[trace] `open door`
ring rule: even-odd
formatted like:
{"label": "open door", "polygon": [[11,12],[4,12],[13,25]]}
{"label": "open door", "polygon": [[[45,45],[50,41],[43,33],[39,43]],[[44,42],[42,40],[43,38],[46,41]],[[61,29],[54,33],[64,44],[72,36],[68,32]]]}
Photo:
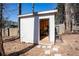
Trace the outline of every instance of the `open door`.
{"label": "open door", "polygon": [[47,44],[49,41],[49,19],[40,19],[40,43],[43,44]]}

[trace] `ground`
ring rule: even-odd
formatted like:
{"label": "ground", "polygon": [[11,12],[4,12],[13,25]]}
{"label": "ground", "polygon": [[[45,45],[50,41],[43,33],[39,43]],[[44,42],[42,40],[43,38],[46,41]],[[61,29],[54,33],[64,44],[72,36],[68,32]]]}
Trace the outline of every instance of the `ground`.
{"label": "ground", "polygon": [[64,41],[60,41],[58,38],[57,40],[55,44],[55,45],[50,44],[46,45],[48,44],[42,45],[43,44],[38,45],[30,44],[31,43],[19,42],[21,41],[17,38],[16,40],[12,40],[8,41],[9,40],[4,41],[4,44],[5,54],[10,56],[14,55],[15,56],[48,56],[46,55],[51,56],[59,56],[57,55],[62,56],[79,56],[79,34],[66,34],[62,35],[62,40]]}
{"label": "ground", "polygon": [[54,48],[56,46],[58,49],[57,55],[58,54],[60,54],[64,56],[79,56],[79,34],[66,34],[62,36],[63,43],[62,41],[62,43],[58,43],[55,45],[54,44]]}
{"label": "ground", "polygon": [[4,47],[6,55],[12,56],[13,54],[13,56],[24,55],[40,55],[41,52],[43,52],[43,50],[39,48],[36,48],[36,45],[30,44],[22,43],[18,40],[13,40],[15,41],[9,42],[4,43]]}

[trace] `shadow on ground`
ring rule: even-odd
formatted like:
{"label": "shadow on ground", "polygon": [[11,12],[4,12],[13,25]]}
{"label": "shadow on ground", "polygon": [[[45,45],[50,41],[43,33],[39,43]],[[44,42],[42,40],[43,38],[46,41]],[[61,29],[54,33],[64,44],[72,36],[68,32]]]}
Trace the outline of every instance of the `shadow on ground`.
{"label": "shadow on ground", "polygon": [[12,38],[7,38],[4,40],[3,41],[4,43],[13,41],[19,39],[19,37],[10,37]]}
{"label": "shadow on ground", "polygon": [[38,44],[34,44],[30,46],[19,51],[8,54],[8,56],[18,56],[30,50],[36,46]]}

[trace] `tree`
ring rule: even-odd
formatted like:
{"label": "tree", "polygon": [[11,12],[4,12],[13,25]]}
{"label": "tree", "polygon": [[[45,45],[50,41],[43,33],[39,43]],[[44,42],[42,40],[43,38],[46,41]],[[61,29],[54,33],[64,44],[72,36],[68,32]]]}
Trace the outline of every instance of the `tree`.
{"label": "tree", "polygon": [[57,6],[58,11],[58,15],[59,23],[63,23],[65,20],[65,15],[64,17],[65,12],[65,8],[64,3],[58,3]]}
{"label": "tree", "polygon": [[56,24],[64,24],[65,28],[66,31],[66,23],[65,19],[66,21],[65,16],[65,3],[58,3],[57,5],[58,13],[56,15]]}
{"label": "tree", "polygon": [[0,55],[5,55],[3,45],[2,34],[2,28],[3,24],[2,20],[3,18],[2,19],[3,11],[2,13],[3,9],[3,5],[4,4],[0,3]]}
{"label": "tree", "polygon": [[71,28],[72,24],[71,25],[72,20],[71,13],[72,15],[71,10],[71,3],[66,3],[65,6],[65,15],[66,27],[66,32],[68,32],[68,33],[72,31],[71,29],[73,28]]}
{"label": "tree", "polygon": [[72,15],[71,11],[72,7],[73,4],[69,3],[58,3],[57,10],[58,8],[58,17],[59,23],[64,23],[66,33],[67,32],[71,32],[72,30]]}

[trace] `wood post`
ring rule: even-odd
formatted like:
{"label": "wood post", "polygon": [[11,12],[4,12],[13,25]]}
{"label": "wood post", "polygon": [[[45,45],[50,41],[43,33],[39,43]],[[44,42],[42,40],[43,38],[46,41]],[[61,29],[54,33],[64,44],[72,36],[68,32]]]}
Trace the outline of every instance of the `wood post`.
{"label": "wood post", "polygon": [[[21,15],[21,3],[19,3],[18,6],[18,11],[19,13],[17,14]],[[19,30],[18,32],[19,34],[19,39],[20,37],[20,17],[19,16],[18,21],[19,25],[18,23]]]}

